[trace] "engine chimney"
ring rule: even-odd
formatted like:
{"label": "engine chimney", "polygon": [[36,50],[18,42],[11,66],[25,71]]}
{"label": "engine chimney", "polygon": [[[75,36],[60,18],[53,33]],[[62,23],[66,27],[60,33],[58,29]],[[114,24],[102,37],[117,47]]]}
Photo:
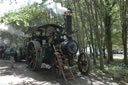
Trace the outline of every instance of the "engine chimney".
{"label": "engine chimney", "polygon": [[72,33],[72,11],[69,7],[68,10],[69,11],[64,12],[65,25],[66,30],[69,35]]}

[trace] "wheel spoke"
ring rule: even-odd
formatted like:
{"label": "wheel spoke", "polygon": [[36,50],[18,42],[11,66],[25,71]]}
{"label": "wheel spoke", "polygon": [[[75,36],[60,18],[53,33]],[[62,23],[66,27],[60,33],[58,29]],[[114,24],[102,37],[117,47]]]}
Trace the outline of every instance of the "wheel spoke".
{"label": "wheel spoke", "polygon": [[36,63],[35,58],[32,66],[32,69],[35,69],[36,65]]}
{"label": "wheel spoke", "polygon": [[31,58],[31,56],[27,57],[30,58]]}
{"label": "wheel spoke", "polygon": [[39,56],[35,49],[35,47],[33,43],[29,43],[28,48],[28,52],[29,56],[28,57],[28,64],[32,70],[38,70],[40,66],[39,65],[37,62],[36,57]]}
{"label": "wheel spoke", "polygon": [[31,53],[33,53],[33,51],[31,50],[28,51]]}
{"label": "wheel spoke", "polygon": [[34,60],[33,57],[30,63],[30,65],[33,64]]}

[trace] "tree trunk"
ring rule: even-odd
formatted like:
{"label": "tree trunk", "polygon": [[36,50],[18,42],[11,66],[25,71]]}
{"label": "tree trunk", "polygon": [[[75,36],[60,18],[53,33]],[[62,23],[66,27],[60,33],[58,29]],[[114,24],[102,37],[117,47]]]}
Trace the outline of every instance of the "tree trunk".
{"label": "tree trunk", "polygon": [[90,15],[91,15],[91,11],[89,10],[89,6],[92,11],[92,6],[90,6],[87,2],[86,5],[89,15],[87,18],[89,21],[90,35],[90,42],[91,40],[90,44],[91,44],[90,48],[92,49],[91,53],[92,53],[93,60],[93,64],[96,65],[96,56],[94,44],[93,31],[92,27],[93,28],[92,20],[91,22],[92,19]]}
{"label": "tree trunk", "polygon": [[106,42],[106,46],[108,55],[108,59],[107,62],[110,63],[110,61],[113,61],[112,46],[112,42],[111,33],[111,27],[112,19],[112,15],[110,14],[112,10],[112,9],[114,6],[114,4],[111,8],[111,5],[109,1],[107,0],[105,0],[106,4],[105,17],[104,17],[105,31],[105,35],[106,39],[105,37]]}
{"label": "tree trunk", "polygon": [[97,4],[97,0],[93,0],[94,4],[94,8],[95,18],[95,28],[94,29],[97,42],[100,54],[100,69],[103,70],[104,70],[103,56],[102,46],[101,42],[101,38],[98,27],[98,16],[97,9],[98,11]]}
{"label": "tree trunk", "polygon": [[105,30],[106,40],[106,44],[108,55],[108,63],[110,63],[110,61],[113,61],[112,49],[112,45],[111,32],[111,15],[110,17],[107,13],[105,16]]}
{"label": "tree trunk", "polygon": [[122,39],[124,51],[124,63],[127,64],[127,22],[126,24],[127,18],[126,16],[127,10],[126,8],[128,7],[126,7],[128,3],[128,1],[126,0],[127,1],[123,0],[120,0],[120,16],[121,20],[122,32]]}

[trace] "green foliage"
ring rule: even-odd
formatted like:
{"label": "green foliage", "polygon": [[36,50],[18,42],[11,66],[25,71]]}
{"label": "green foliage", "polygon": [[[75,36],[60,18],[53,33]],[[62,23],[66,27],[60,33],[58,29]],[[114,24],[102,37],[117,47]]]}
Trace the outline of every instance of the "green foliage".
{"label": "green foliage", "polygon": [[115,61],[108,65],[109,64],[105,64],[103,73],[100,69],[99,71],[99,66],[95,65],[93,68],[92,74],[93,73],[98,76],[106,77],[113,78],[115,80],[121,81],[120,80],[128,82],[127,78],[128,76],[128,65],[123,64],[121,60],[115,60]]}
{"label": "green foliage", "polygon": [[[128,77],[128,66],[125,66],[124,64],[117,64],[117,65],[112,65],[110,64],[110,65],[105,65],[105,70],[108,71],[113,78],[117,79],[117,78],[121,80],[123,80],[125,81],[128,82],[126,78]],[[119,78],[118,77],[119,77]]]}
{"label": "green foliage", "polygon": [[[77,40],[81,48],[85,48],[89,46],[89,41],[90,43],[91,41],[90,46],[94,45],[95,50],[99,49],[98,46],[97,46],[100,41],[99,42],[96,38],[95,30],[96,28],[98,26],[98,30],[100,35],[99,37],[103,45],[104,43],[105,45],[101,48],[105,48],[106,43],[105,37],[105,25],[104,21],[105,17],[105,13],[106,13],[111,16],[111,24],[112,42],[113,48],[122,48],[122,34],[120,15],[119,0],[63,0],[65,1],[59,0],[54,0],[57,2],[61,2],[64,7],[71,8],[73,12],[73,30],[78,30],[78,32],[76,33],[74,38]],[[63,15],[58,15],[44,8],[43,3],[47,0],[41,0],[43,1],[42,4],[34,4],[20,9],[16,11],[10,11],[0,18],[0,22],[8,24],[12,26],[16,29],[19,29],[25,32],[27,27],[29,26],[40,25],[51,23],[56,24],[63,26],[64,26],[64,19]],[[3,35],[5,34],[6,36],[6,33],[3,33]],[[96,4],[93,2],[97,2]],[[91,38],[91,34],[92,32],[92,36]],[[96,22],[97,24],[97,26],[96,26]],[[18,40],[21,38],[17,39]],[[96,14],[97,12],[97,16]],[[96,19],[97,17],[97,21]],[[92,42],[93,40],[93,44]]]}
{"label": "green foliage", "polygon": [[[8,24],[12,24],[12,27],[13,25],[16,29],[20,29],[24,31],[25,31],[25,28],[32,25],[32,26],[34,25],[38,25],[50,23],[60,24],[63,25],[64,23],[63,24],[64,20],[63,22],[63,16],[60,16],[55,14],[51,11],[49,12],[44,8],[42,4],[35,4],[28,6],[24,8],[22,8],[19,10],[15,12],[16,11],[11,11],[7,13],[3,16],[0,19],[0,21],[5,23]],[[89,23],[85,23],[89,21],[87,20],[92,18],[91,17],[89,18],[87,10],[87,7],[84,5],[89,3],[87,3],[86,4],[84,0],[80,0],[80,1],[63,1],[62,3],[65,7],[70,2],[70,3],[74,3],[70,5],[70,9],[71,7],[73,11],[73,29],[78,29],[79,31],[78,35],[81,39],[80,38],[80,43],[81,41],[83,42],[83,37],[85,42],[83,43],[81,44],[83,45],[82,48],[84,45],[84,43],[88,43],[87,37],[89,36],[89,32],[88,27],[89,29]],[[118,12],[116,11],[119,9],[116,5],[113,10],[112,10],[110,14],[113,14],[113,20],[117,20],[118,16],[117,17]],[[112,29],[113,35],[113,44],[115,44],[117,39],[115,41],[115,38],[116,34],[118,38],[117,32],[118,34],[118,30],[114,30],[114,33]],[[108,8],[107,10],[111,8],[112,5],[110,5],[110,7],[106,7],[108,3],[104,2],[105,7],[103,8]],[[119,25],[120,22],[118,20],[118,22],[113,24],[114,26],[118,25]],[[100,7],[100,2],[99,0],[98,7],[99,9]],[[111,2],[109,4],[113,3],[113,1],[109,1]],[[120,29],[119,26],[117,26],[118,28],[116,29]],[[104,9],[103,9],[103,11],[107,11]],[[55,18],[51,18],[51,16],[53,17]],[[80,22],[79,23],[79,24],[76,23]],[[119,42],[118,42],[118,43],[122,44]],[[86,22],[83,22],[84,21]],[[82,34],[84,35],[81,35]]]}
{"label": "green foliage", "polygon": [[3,22],[7,24],[12,24],[15,28],[20,29],[22,29],[28,26],[33,25],[41,24],[43,22],[37,22],[37,20],[42,21],[41,19],[43,19],[44,11],[43,13],[44,8],[43,10],[42,6],[37,6],[39,5],[35,4],[21,9],[19,11],[13,12],[9,11],[11,12],[7,13],[2,17],[1,18],[1,22]]}

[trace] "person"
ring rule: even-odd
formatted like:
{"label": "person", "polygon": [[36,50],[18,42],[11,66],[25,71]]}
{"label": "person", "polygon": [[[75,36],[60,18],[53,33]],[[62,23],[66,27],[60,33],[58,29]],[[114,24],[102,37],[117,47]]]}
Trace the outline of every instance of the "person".
{"label": "person", "polygon": [[13,66],[14,62],[14,58],[15,54],[14,48],[11,48],[10,51],[10,56],[11,68],[14,68],[14,64]]}
{"label": "person", "polygon": [[1,56],[3,60],[4,58],[4,46],[0,47],[2,48],[1,52]]}
{"label": "person", "polygon": [[0,58],[2,58],[2,47],[0,47]]}
{"label": "person", "polygon": [[6,50],[4,52],[5,58],[6,60],[10,60],[10,49],[12,48],[8,47],[4,49]]}
{"label": "person", "polygon": [[17,49],[15,48],[13,48],[14,54],[14,61],[17,62],[18,61],[17,56]]}

